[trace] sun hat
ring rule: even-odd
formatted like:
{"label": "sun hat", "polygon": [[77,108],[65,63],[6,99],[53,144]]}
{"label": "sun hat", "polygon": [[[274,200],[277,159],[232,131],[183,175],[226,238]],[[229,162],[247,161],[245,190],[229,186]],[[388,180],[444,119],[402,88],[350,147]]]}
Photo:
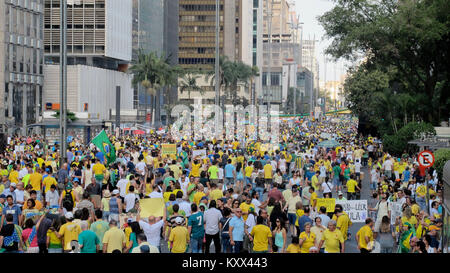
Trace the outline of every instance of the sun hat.
{"label": "sun hat", "polygon": [[111,192],[109,190],[105,190],[103,194],[103,197],[106,198],[110,198],[111,196]]}

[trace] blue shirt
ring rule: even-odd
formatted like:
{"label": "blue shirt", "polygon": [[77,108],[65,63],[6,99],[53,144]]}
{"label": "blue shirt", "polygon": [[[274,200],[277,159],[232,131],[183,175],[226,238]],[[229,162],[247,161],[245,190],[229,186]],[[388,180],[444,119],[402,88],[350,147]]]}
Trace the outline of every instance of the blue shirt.
{"label": "blue shirt", "polygon": [[[17,225],[19,224],[19,217],[21,214],[21,209],[18,205],[14,204],[13,204],[11,208],[9,205],[6,205],[3,209],[3,215],[12,214],[13,216],[13,223]],[[6,216],[5,218],[5,224],[6,222]]]}
{"label": "blue shirt", "polygon": [[410,178],[410,173],[409,169],[407,172],[406,169],[403,173],[403,180],[404,182],[408,182]]}
{"label": "blue shirt", "polygon": [[233,172],[234,170],[235,172],[235,168],[234,165],[230,164],[227,164],[224,169],[225,171],[225,177],[228,178],[232,178],[234,177]]}
{"label": "blue shirt", "polygon": [[101,152],[97,152],[95,156],[96,156],[97,160],[98,158],[102,164],[106,163],[104,161],[104,154]]}
{"label": "blue shirt", "polygon": [[234,216],[230,221],[229,226],[232,227],[233,227],[232,235],[233,237],[233,241],[243,241],[244,235],[244,221],[242,217],[240,217]]}
{"label": "blue shirt", "polygon": [[80,251],[82,253],[96,253],[97,251],[96,246],[100,243],[99,239],[95,233],[93,231],[89,230],[85,230],[79,234],[78,239],[79,245],[83,245],[83,249],[82,247]]}
{"label": "blue shirt", "polygon": [[305,231],[305,226],[304,228],[305,223],[309,222],[312,226],[313,221],[312,220],[309,216],[305,215],[301,216],[303,217],[300,217],[298,221],[300,233]]}
{"label": "blue shirt", "polygon": [[197,239],[203,239],[204,235],[204,216],[202,212],[200,211],[193,214],[188,218],[188,226],[190,226],[192,227],[191,236],[192,238]]}

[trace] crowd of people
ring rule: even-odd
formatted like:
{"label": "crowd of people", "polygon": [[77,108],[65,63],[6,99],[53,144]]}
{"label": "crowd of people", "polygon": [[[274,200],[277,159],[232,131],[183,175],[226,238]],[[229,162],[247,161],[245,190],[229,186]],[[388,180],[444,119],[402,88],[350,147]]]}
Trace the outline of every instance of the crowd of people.
{"label": "crowd of people", "polygon": [[[116,161],[109,164],[106,156],[92,143],[85,145],[76,136],[68,143],[67,160],[59,166],[59,145],[48,145],[41,136],[9,137],[5,152],[0,157],[0,213],[0,252],[55,253],[116,253],[210,253],[213,244],[215,253],[333,253],[346,252],[346,242],[354,239],[360,252],[402,252],[436,253],[442,251],[440,236],[442,225],[442,184],[433,168],[428,169],[425,176],[421,174],[414,155],[405,153],[397,158],[383,151],[383,145],[375,138],[357,135],[357,121],[350,118],[314,120],[283,120],[280,128],[282,137],[279,144],[267,144],[257,140],[192,140],[174,141],[168,133],[160,134],[109,136],[116,151]],[[333,213],[316,204],[319,198],[334,198],[338,200],[360,200],[363,189],[370,192],[368,215],[365,223],[353,237],[349,231],[353,223],[341,204],[336,204]],[[164,214],[141,218],[140,199],[159,198],[164,200]],[[163,143],[176,143],[176,153],[162,153]],[[320,143],[328,138],[337,141],[340,145],[324,148]],[[394,218],[397,209],[393,204],[400,204],[400,214]],[[193,156],[196,150],[205,150],[201,155]]]}

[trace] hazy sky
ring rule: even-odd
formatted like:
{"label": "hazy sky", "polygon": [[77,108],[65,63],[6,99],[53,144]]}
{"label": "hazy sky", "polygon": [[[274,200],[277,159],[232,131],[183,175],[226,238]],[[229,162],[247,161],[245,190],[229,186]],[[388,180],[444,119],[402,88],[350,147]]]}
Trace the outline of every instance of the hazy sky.
{"label": "hazy sky", "polygon": [[[303,22],[303,39],[313,39],[314,33],[318,44],[316,51],[316,56],[319,62],[319,70],[320,80],[325,80],[325,56],[324,52],[326,48],[331,42],[331,40],[324,40],[325,31],[324,30],[319,23],[316,17],[321,15],[330,10],[334,7],[335,3],[330,0],[296,0],[296,9],[297,13],[300,17],[300,22]],[[340,75],[345,74],[345,69],[344,62],[340,61],[335,65],[330,60],[327,64],[326,80],[328,81],[340,78]]]}

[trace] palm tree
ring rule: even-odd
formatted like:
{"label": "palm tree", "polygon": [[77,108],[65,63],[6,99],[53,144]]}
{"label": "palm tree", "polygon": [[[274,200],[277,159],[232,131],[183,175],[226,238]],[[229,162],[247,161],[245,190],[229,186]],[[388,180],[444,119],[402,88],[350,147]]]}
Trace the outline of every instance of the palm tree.
{"label": "palm tree", "polygon": [[[230,102],[236,101],[237,93],[237,88],[239,83],[243,83],[247,86],[249,80],[256,75],[258,75],[258,69],[247,65],[242,62],[230,61],[227,56],[221,56],[219,62],[219,86],[224,87],[225,95],[224,97],[229,99],[229,103]],[[215,83],[215,70],[206,72],[206,78],[208,82],[209,80],[212,87]],[[225,103],[222,99],[222,105]]]}
{"label": "palm tree", "polygon": [[191,92],[194,91],[200,92],[201,95],[204,95],[204,89],[197,85],[197,80],[202,77],[198,73],[198,71],[192,71],[194,70],[189,71],[185,71],[185,73],[181,79],[180,83],[179,81],[180,87],[180,91],[181,95],[184,91],[188,91],[188,103],[190,103],[191,97]]}
{"label": "palm tree", "polygon": [[171,66],[169,63],[169,57],[164,57],[164,53],[160,56],[155,52],[151,52],[147,54],[142,51],[144,50],[139,50],[137,62],[130,68],[130,72],[134,75],[132,82],[135,85],[141,84],[147,91],[152,98],[152,113],[157,106],[157,112],[156,116],[160,121],[159,106],[160,88],[171,86],[176,84],[178,75],[180,71],[177,66]]}

